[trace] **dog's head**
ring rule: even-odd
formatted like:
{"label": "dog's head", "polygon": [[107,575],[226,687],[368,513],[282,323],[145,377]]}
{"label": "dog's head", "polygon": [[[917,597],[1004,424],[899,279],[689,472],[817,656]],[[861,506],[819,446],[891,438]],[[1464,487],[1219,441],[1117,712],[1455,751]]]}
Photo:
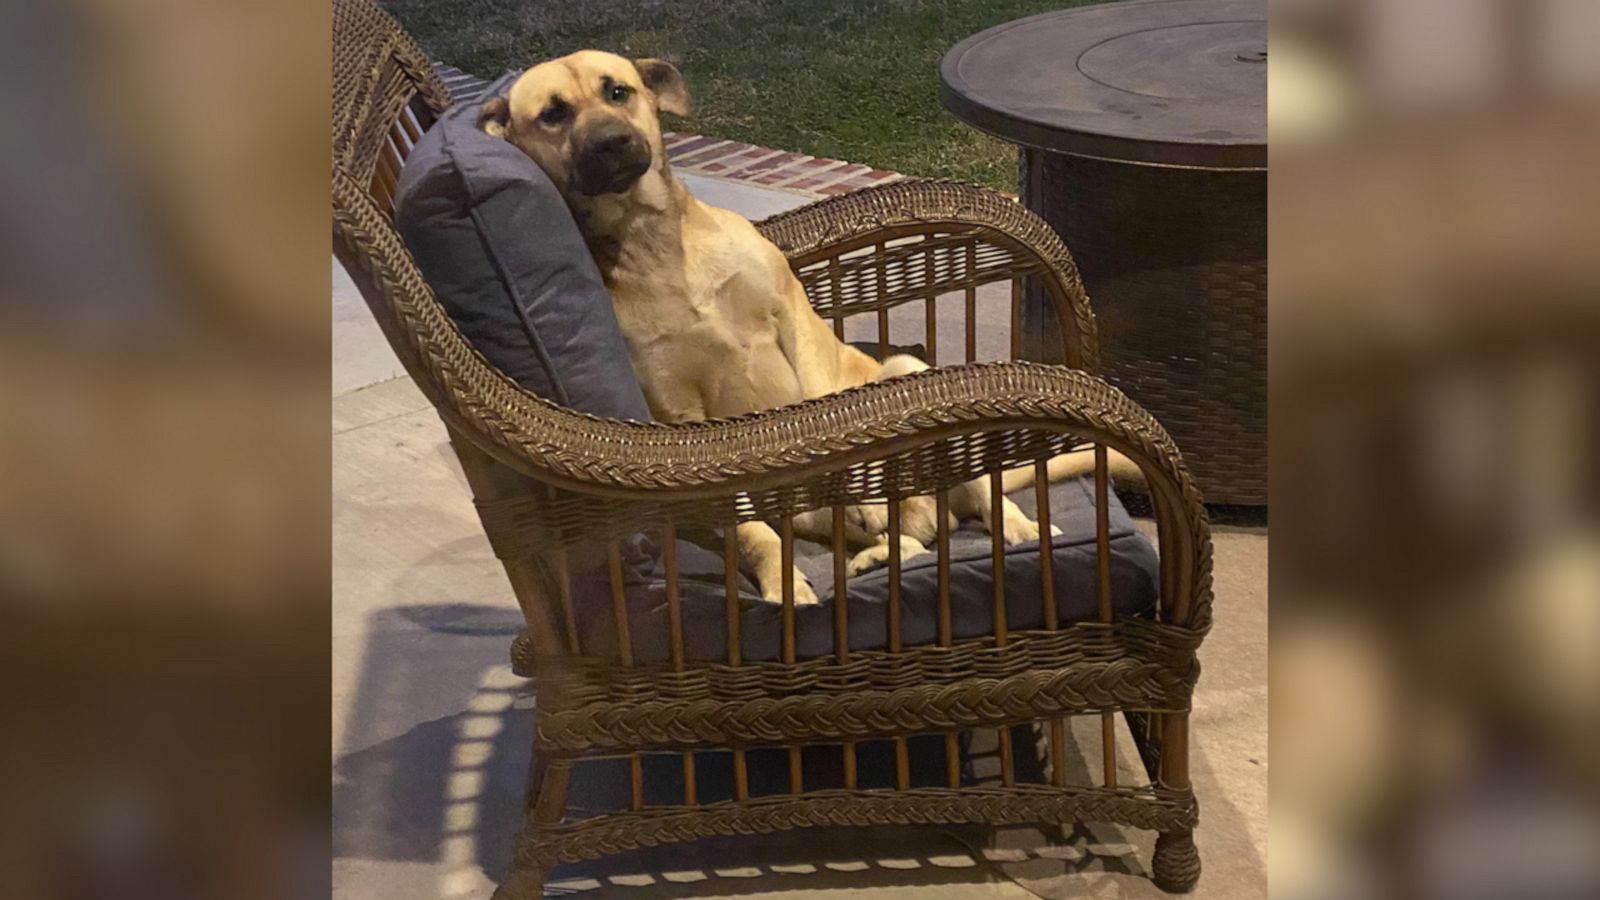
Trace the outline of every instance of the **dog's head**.
{"label": "dog's head", "polygon": [[658,114],[663,111],[686,116],[690,112],[689,98],[680,72],[667,62],[651,59],[631,60],[609,53],[587,50],[531,67],[514,83],[508,95],[486,101],[478,118],[479,127],[518,146],[547,173],[564,195],[594,196],[628,191],[664,157]]}

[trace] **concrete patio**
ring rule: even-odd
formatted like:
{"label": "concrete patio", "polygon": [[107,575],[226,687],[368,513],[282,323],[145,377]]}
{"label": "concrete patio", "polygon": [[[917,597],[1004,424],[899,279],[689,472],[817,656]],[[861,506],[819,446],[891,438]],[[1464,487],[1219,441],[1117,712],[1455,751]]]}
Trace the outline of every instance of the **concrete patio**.
{"label": "concrete patio", "polygon": [[[487,898],[508,865],[522,801],[535,698],[527,682],[510,673],[506,649],[522,621],[499,563],[489,549],[439,418],[402,370],[341,267],[333,263],[333,660],[334,898],[386,900]],[[1164,897],[1147,879],[1152,835],[1095,825],[1056,837],[1031,829],[936,828],[809,831],[668,847],[557,871],[547,893],[597,898],[744,897],[827,898]],[[1215,626],[1201,652],[1204,671],[1194,701],[1191,768],[1203,814],[1197,840],[1206,868],[1194,897],[1244,900],[1266,896],[1267,702],[1267,529],[1217,526]],[[691,190],[708,201],[756,219],[808,201],[806,195],[687,175]],[[1098,719],[1080,722],[1078,767],[1098,767]],[[1118,753],[1127,780],[1136,780],[1134,748],[1124,731]],[[955,332],[940,339],[941,346],[961,346]]]}

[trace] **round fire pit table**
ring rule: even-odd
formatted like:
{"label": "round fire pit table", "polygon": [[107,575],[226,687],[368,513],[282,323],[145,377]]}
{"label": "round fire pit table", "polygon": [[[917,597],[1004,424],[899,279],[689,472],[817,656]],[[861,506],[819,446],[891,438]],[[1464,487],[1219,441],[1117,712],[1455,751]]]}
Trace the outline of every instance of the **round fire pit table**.
{"label": "round fire pit table", "polygon": [[[1267,300],[1266,168],[1267,21],[1265,0],[1140,0],[1076,8],[1018,20],[977,34],[952,48],[941,62],[940,100],[953,114],[977,128],[1020,146],[1020,199],[1057,229],[1074,256],[1097,315],[1102,375],[1151,411],[1169,430],[1210,503],[1265,505],[1267,501],[1266,414]],[[1056,322],[1041,291],[1031,285],[1024,297],[1024,346],[1032,358],[1055,362],[1059,356]]]}

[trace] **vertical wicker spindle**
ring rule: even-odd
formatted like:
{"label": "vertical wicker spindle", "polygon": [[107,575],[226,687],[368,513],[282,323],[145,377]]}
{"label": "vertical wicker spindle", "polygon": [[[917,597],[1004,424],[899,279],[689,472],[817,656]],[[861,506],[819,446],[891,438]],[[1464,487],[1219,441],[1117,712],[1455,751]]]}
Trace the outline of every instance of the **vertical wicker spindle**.
{"label": "vertical wicker spindle", "polygon": [[1010,309],[1011,313],[1010,332],[1010,356],[1012,360],[1020,360],[1023,354],[1022,327],[1022,309],[1023,281],[1021,277],[1011,279],[1011,300]]}
{"label": "vertical wicker spindle", "polygon": [[[675,526],[669,523],[662,528],[662,556],[665,575],[670,638],[671,664],[674,672],[682,672],[685,668],[681,603],[679,592]],[[682,755],[684,804],[690,806],[697,805],[694,753],[685,751]]]}
{"label": "vertical wicker spindle", "polygon": [[[876,254],[875,259],[877,263],[876,278],[876,297],[880,300],[888,295],[886,263],[885,258],[886,245],[884,241],[879,241],[876,246]],[[880,360],[888,357],[889,337],[889,321],[887,308],[880,308],[877,314],[879,333],[879,356]]]}
{"label": "vertical wicker spindle", "polygon": [[416,116],[415,110],[408,105],[401,113],[398,120],[405,131],[409,142],[414,148],[415,143],[421,138],[422,130]]}
{"label": "vertical wicker spindle", "polygon": [[[1113,618],[1111,587],[1109,536],[1109,483],[1107,450],[1104,444],[1096,443],[1094,451],[1095,472],[1096,548],[1098,595],[1098,610],[1100,621],[1110,623]],[[1115,744],[1115,717],[1113,712],[1107,711],[1101,713],[1104,782],[1107,787],[1117,787]]]}
{"label": "vertical wicker spindle", "polygon": [[[1053,541],[1051,534],[1050,484],[1048,474],[1048,460],[1041,459],[1035,462],[1035,482],[1037,517],[1040,534],[1040,581],[1044,623],[1047,630],[1054,631],[1059,627],[1058,611],[1054,594],[1053,571]],[[1052,784],[1058,787],[1065,787],[1065,722],[1059,717],[1050,720],[1049,754]]]}
{"label": "vertical wicker spindle", "polygon": [[[925,300],[926,354],[927,365],[936,367],[938,363],[937,339],[938,335],[936,306],[937,294],[930,291]],[[931,286],[935,282],[934,253],[925,247],[923,251],[924,271],[924,284]],[[936,235],[924,235],[924,243],[932,240]]]}
{"label": "vertical wicker spindle", "polygon": [[[845,507],[836,505],[833,509],[832,549],[834,566],[834,641],[836,662],[842,665],[849,663],[849,638],[845,527]],[[856,755],[854,741],[843,741],[842,746],[844,787],[854,789],[856,785]]]}
{"label": "vertical wicker spindle", "polygon": [[840,277],[839,257],[835,256],[828,261],[829,282],[832,295],[832,305],[835,312],[833,319],[833,325],[836,338],[842,342],[845,335],[845,319]]}
{"label": "vertical wicker spindle", "polygon": [[[736,529],[731,526],[724,530],[724,559],[727,662],[730,667],[739,667],[742,662],[742,612],[738,591],[738,550]],[[748,774],[745,750],[741,747],[734,747],[733,754],[736,800],[748,799]]]}
{"label": "vertical wicker spindle", "polygon": [[[1004,548],[1004,499],[1002,471],[997,470],[989,475],[991,508],[991,538],[994,593],[993,598],[994,620],[994,639],[997,647],[1005,647],[1008,639],[1008,628],[1005,589]],[[1011,735],[1009,726],[1002,726],[998,731],[1003,785],[1009,787],[1015,784]]]}
{"label": "vertical wicker spindle", "polygon": [[[1159,497],[1152,492],[1150,498],[1153,515],[1157,523],[1158,558],[1161,562],[1161,578],[1156,616],[1160,621],[1173,622],[1174,599],[1177,591],[1175,576],[1177,567],[1173,562],[1176,552],[1173,528],[1178,527]],[[1152,712],[1150,716],[1149,733],[1150,739],[1160,744],[1165,744],[1165,714]],[[1159,766],[1158,779],[1165,782],[1165,753],[1163,752]]]}
{"label": "vertical wicker spindle", "polygon": [[[941,492],[936,495],[936,540],[938,601],[937,630],[938,646],[949,647],[952,639],[951,603],[950,596],[950,537],[948,492]],[[956,732],[950,732],[945,734],[945,751],[948,787],[955,788],[960,787],[960,754]]]}
{"label": "vertical wicker spindle", "polygon": [[[796,651],[794,557],[794,535],[792,518],[783,516],[780,525],[782,579],[782,659],[784,663],[792,665],[796,660]],[[800,746],[789,746],[790,791],[798,795],[803,792],[802,756]]]}
{"label": "vertical wicker spindle", "polygon": [[[889,548],[888,567],[887,638],[890,652],[897,653],[902,651],[901,580],[901,508],[899,499],[890,498],[887,502]],[[909,790],[909,760],[907,738],[900,736],[895,738],[896,785],[899,790]]]}
{"label": "vertical wicker spindle", "polygon": [[[619,549],[616,542],[608,544],[609,574],[618,647],[619,663],[623,668],[633,667],[633,655]],[[638,752],[629,755],[630,767],[631,797],[630,805],[633,810],[641,810],[643,805],[642,763]]]}
{"label": "vertical wicker spindle", "polygon": [[966,362],[970,363],[976,360],[976,289],[973,283],[976,278],[976,244],[969,241],[966,246],[966,278],[970,285],[965,290],[965,350]]}

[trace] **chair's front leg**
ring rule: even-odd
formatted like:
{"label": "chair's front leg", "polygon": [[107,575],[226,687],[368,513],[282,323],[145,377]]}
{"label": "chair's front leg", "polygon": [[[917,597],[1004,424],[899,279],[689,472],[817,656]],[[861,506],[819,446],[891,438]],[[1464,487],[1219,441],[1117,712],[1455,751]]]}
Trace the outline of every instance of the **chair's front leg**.
{"label": "chair's front leg", "polygon": [[[1174,893],[1187,893],[1196,886],[1201,870],[1201,863],[1191,828],[1158,834],[1152,864],[1152,879],[1162,890]],[[1188,713],[1170,713],[1163,716],[1162,762],[1160,783],[1164,787],[1181,790],[1190,788],[1188,768]]]}
{"label": "chair's front leg", "polygon": [[491,900],[540,900],[544,894],[544,873],[535,867],[514,868],[498,886],[492,895]]}
{"label": "chair's front leg", "polygon": [[540,829],[559,823],[565,816],[568,788],[573,762],[572,758],[547,756],[536,749],[530,780],[529,801],[517,843],[519,848],[512,861],[510,872],[498,886],[490,900],[537,900],[543,896],[545,870],[538,866],[524,863],[521,847],[537,845]]}

